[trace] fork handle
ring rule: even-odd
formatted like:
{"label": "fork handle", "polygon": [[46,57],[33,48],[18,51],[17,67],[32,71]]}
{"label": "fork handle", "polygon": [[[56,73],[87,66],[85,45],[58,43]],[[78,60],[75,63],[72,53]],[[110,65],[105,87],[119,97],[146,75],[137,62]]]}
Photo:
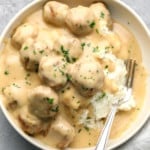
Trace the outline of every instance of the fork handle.
{"label": "fork handle", "polygon": [[109,115],[108,113],[108,117],[107,117],[105,125],[102,131],[101,135],[98,140],[98,144],[96,146],[95,150],[105,150],[107,144],[111,129],[113,121],[114,120],[117,109],[117,105],[114,104],[111,109]]}

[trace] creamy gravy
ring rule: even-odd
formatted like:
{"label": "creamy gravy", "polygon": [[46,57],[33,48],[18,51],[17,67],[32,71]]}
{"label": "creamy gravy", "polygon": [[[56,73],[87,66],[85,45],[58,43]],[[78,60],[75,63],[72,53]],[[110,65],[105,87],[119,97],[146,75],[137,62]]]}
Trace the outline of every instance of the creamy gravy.
{"label": "creamy gravy", "polygon": [[[13,86],[17,86],[20,92],[18,96],[20,98],[22,106],[26,105],[27,94],[28,90],[29,90],[39,85],[41,85],[41,81],[36,73],[31,72],[27,72],[24,68],[20,60],[19,53],[19,49],[15,48],[12,44],[11,39],[7,39],[4,48],[1,52],[0,57],[0,77],[1,83],[0,81],[1,95],[6,86],[13,84]],[[136,118],[142,107],[143,102],[145,93],[146,75],[145,69],[142,65],[142,58],[139,46],[133,35],[130,32],[130,49],[131,50],[127,49],[124,55],[122,52],[118,53],[118,57],[125,59],[132,58],[136,60],[138,65],[137,64],[135,75],[134,83],[133,92],[136,102],[136,108],[132,109],[132,110],[127,112],[119,111],[116,116],[111,132],[111,139],[119,138],[130,126]],[[95,145],[97,141],[100,132],[103,126],[103,122],[100,129],[86,129],[83,127],[78,126],[75,129],[76,134],[74,139],[70,146],[73,147],[87,147]],[[45,23],[42,16],[42,10],[40,10],[35,12],[25,19],[24,22],[34,22],[37,26],[52,30],[56,30],[58,32],[68,32],[68,29],[64,28],[58,28],[49,24]],[[41,141],[51,146],[55,146],[58,139],[56,135],[50,132],[47,136],[43,136],[39,135],[35,137]],[[84,37],[80,37],[81,41],[86,39],[91,40],[95,42],[99,41],[101,37],[95,32],[88,36]],[[77,126],[74,123],[74,118],[71,116],[66,116],[66,113],[63,112],[65,108],[62,105],[60,111],[69,122],[74,126]],[[13,118],[17,118],[18,114],[20,113],[19,109],[10,113],[12,114]],[[21,92],[22,88],[25,88],[26,92]],[[7,102],[5,99],[4,102],[7,108]],[[81,97],[86,101],[87,98]]]}

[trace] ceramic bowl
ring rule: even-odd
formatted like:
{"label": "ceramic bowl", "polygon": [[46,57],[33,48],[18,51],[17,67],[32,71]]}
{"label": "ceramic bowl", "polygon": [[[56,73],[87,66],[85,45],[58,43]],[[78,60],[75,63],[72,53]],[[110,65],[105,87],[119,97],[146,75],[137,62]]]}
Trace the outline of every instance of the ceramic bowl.
{"label": "ceramic bowl", "polygon": [[[149,60],[150,52],[150,33],[148,29],[145,24],[134,11],[121,1],[117,0],[103,0],[107,5],[111,12],[111,14],[113,18],[129,28],[132,31],[138,42],[142,51],[143,63],[147,71],[150,72],[150,58]],[[150,90],[150,78],[148,75],[147,84],[147,89],[146,95],[142,109],[139,114],[135,121],[132,124],[128,130],[117,139],[109,141],[108,148],[109,149],[115,148],[128,140],[137,133],[144,124],[148,118],[150,114],[149,108],[150,104],[150,91],[148,91],[149,88]],[[4,30],[0,38],[0,48],[1,50],[4,45],[4,39],[10,36],[13,30],[23,21],[25,17],[29,15],[33,12],[40,8],[45,4],[46,0],[34,0],[33,2],[28,5],[19,12],[16,15],[9,23],[5,29]],[[6,109],[1,100],[0,103],[3,112],[6,117],[10,123],[19,134],[25,139],[29,142],[38,147],[41,149],[48,150],[55,150],[55,148],[50,147],[31,137],[25,134],[20,128],[14,121]],[[79,0],[60,0],[63,1],[71,6],[75,6],[80,4],[83,5],[87,5],[91,4],[91,3],[96,0],[85,0],[87,1]],[[94,150],[94,146],[90,148],[83,148],[77,150]],[[71,149],[74,150],[76,149]]]}

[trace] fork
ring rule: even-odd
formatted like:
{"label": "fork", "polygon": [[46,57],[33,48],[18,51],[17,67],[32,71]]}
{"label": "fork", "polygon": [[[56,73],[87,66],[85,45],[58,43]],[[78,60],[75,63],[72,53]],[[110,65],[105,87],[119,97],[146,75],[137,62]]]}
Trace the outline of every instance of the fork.
{"label": "fork", "polygon": [[125,98],[121,99],[116,102],[112,104],[112,107],[109,114],[108,113],[108,117],[107,117],[105,125],[99,138],[95,150],[105,150],[107,145],[108,140],[110,133],[113,121],[115,117],[115,115],[119,106],[122,104],[127,102],[130,98],[132,94],[132,89],[134,77],[135,68],[136,64],[136,61],[131,59],[127,59],[125,63],[126,63],[127,75],[126,79],[126,83],[125,84],[127,88],[127,92],[125,96]]}

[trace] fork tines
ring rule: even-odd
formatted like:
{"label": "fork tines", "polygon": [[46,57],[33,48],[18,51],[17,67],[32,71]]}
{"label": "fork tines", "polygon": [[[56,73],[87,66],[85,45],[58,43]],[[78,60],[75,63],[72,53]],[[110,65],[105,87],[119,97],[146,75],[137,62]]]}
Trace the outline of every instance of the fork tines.
{"label": "fork tines", "polygon": [[133,84],[134,75],[136,63],[136,61],[132,59],[128,59],[126,62],[127,75],[126,84],[127,88],[131,88]]}

